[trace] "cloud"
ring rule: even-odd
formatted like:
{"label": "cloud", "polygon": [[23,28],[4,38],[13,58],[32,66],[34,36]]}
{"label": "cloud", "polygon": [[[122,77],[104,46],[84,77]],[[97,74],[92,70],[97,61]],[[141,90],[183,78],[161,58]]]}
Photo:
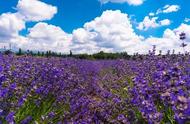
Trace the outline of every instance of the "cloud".
{"label": "cloud", "polygon": [[[91,53],[98,52],[102,50],[110,52],[118,52],[125,51],[131,54],[138,52],[139,53],[147,53],[151,49],[153,45],[156,45],[158,50],[162,50],[164,54],[165,53],[169,50],[176,49],[174,50],[179,51],[182,49],[179,47],[182,41],[179,41],[179,38],[175,31],[168,29],[165,31],[162,38],[152,37],[150,37],[146,39],[136,34],[133,29],[129,18],[127,14],[122,13],[119,11],[106,11],[99,17],[98,17],[91,21],[85,24],[83,28],[78,29],[73,32],[73,50],[75,54],[76,52],[83,53]],[[170,20],[166,19],[161,21],[155,26],[165,25],[169,24]],[[157,20],[156,18],[153,20]]]}
{"label": "cloud", "polygon": [[17,12],[13,13],[4,13],[1,15],[0,16],[0,38],[1,42],[5,42],[9,41],[14,38],[17,39],[20,31],[24,29],[25,29],[25,23],[31,21],[39,21],[51,19],[57,11],[57,8],[39,1],[37,0],[19,0],[17,6]]}
{"label": "cloud", "polygon": [[41,22],[40,22],[35,25],[35,26],[30,29],[29,28],[29,33],[26,38],[27,38],[28,41],[23,44],[23,45],[28,47],[29,49],[38,50],[50,50],[60,52],[68,52],[69,50],[69,46],[71,43],[71,35],[64,32],[60,27],[56,26]]}
{"label": "cloud", "polygon": [[[25,36],[19,35],[19,32],[25,29],[25,23],[29,21],[35,21],[51,19],[56,12],[55,11],[53,15],[51,12],[44,15],[40,12],[39,13],[34,10],[28,10],[23,13],[21,8],[18,3],[18,12],[14,13],[7,13],[0,15],[0,33],[1,39],[8,39],[8,43],[12,43],[13,48],[21,48],[25,49],[45,51],[48,50],[67,53],[70,49],[75,53],[95,53],[100,51],[113,52],[120,52],[125,51],[131,54],[138,52],[141,53],[147,53],[152,47],[152,45],[157,45],[158,50],[162,50],[165,52],[170,49],[170,50],[174,49],[177,51],[182,51],[180,47],[181,42],[179,39],[179,33],[183,32],[187,33],[187,38],[185,42],[188,44],[188,49],[190,49],[189,43],[190,37],[188,33],[190,30],[190,25],[185,24],[181,24],[178,28],[172,30],[167,28],[164,32],[163,37],[160,38],[154,37],[145,38],[136,34],[132,26],[131,21],[127,14],[123,13],[118,10],[110,10],[104,11],[100,17],[96,17],[95,19],[84,24],[85,25],[81,28],[76,29],[70,34],[67,33],[58,26],[53,25],[42,22],[39,22],[27,31],[30,32]],[[166,19],[162,20],[158,20],[158,17],[151,17],[147,16],[141,23],[141,27],[139,26],[140,29],[146,30],[152,28],[171,24],[170,20]],[[52,6],[41,2],[36,0],[31,0],[38,3],[43,6]],[[32,1],[30,7],[34,5]],[[21,3],[24,0],[20,0]]]}
{"label": "cloud", "polygon": [[160,23],[161,26],[166,26],[171,24],[171,21],[168,19],[163,19],[165,20],[161,20]]}
{"label": "cloud", "polygon": [[25,24],[26,22],[35,21],[39,21],[51,19],[57,12],[57,8],[55,7],[39,1],[40,0],[19,0],[17,6],[17,12],[13,13],[5,13],[1,15],[0,16],[0,42],[8,43],[10,42],[15,44],[17,47],[24,46],[22,45],[28,43],[28,38],[23,36],[20,36],[19,33],[21,31],[24,29],[25,29]]}
{"label": "cloud", "polygon": [[[118,52],[125,51],[131,54],[138,52],[142,54],[143,53],[148,53],[149,50],[152,49],[152,46],[155,45],[157,46],[157,51],[162,50],[164,54],[169,50],[173,50],[173,48],[176,52],[183,52],[183,50],[180,46],[182,42],[182,41],[179,40],[179,35],[182,31],[186,33],[190,32],[190,26],[185,24],[181,24],[178,28],[172,30],[170,29],[166,29],[163,34],[163,36],[159,38],[157,37],[153,37],[143,38],[143,37],[136,34],[133,29],[129,18],[127,14],[122,13],[119,11],[113,11],[109,10],[111,11],[106,11],[99,17],[98,17],[91,21],[86,23],[83,28],[76,29],[73,33],[72,40],[73,45],[72,50],[76,53],[91,53],[98,52],[102,50],[110,52]],[[167,25],[171,23],[168,19],[163,20],[157,22],[158,25]],[[185,42],[188,44],[187,51],[190,47],[190,43],[188,42],[190,37],[188,34],[187,36],[187,40]]]}
{"label": "cloud", "polygon": [[150,28],[154,28],[159,27],[159,24],[155,21],[157,21],[158,17],[155,17],[151,18],[148,16],[146,16],[142,22],[140,22],[137,28],[137,29],[142,30],[148,30]]}
{"label": "cloud", "polygon": [[36,50],[51,50],[59,52],[60,50],[63,52],[68,51],[68,45],[72,42],[70,41],[71,37],[68,33],[67,35],[60,27],[59,27],[40,22],[36,24],[33,28],[29,29],[29,34],[26,36],[22,36],[18,33],[24,29],[25,29],[25,24],[26,22],[35,21],[39,21],[48,20],[52,18],[57,12],[57,8],[51,5],[49,5],[38,0],[19,0],[16,8],[17,12],[13,13],[5,13],[1,15],[0,16],[0,37],[1,47],[2,45],[2,41],[4,46],[6,42],[7,44],[11,43],[14,48],[20,48]]}
{"label": "cloud", "polygon": [[29,41],[27,37],[19,35],[13,38],[10,38],[9,42],[7,43],[10,43],[12,47],[13,50],[15,50],[19,48],[22,48],[26,50],[30,48],[31,47],[33,46],[30,46],[28,41]]}
{"label": "cloud", "polygon": [[19,0],[19,1],[17,5],[17,10],[19,14],[23,16],[23,18],[27,21],[37,21],[50,20],[57,12],[57,7],[47,4],[38,0]]}
{"label": "cloud", "polygon": [[150,11],[149,16],[155,16],[155,15],[152,11],[151,13]]}
{"label": "cloud", "polygon": [[190,25],[189,25],[182,23],[178,28],[174,29],[174,33],[175,31],[178,36],[181,32],[184,32],[186,35],[186,42],[190,42],[190,32],[189,34],[190,30]]}
{"label": "cloud", "polygon": [[179,34],[182,32],[186,33],[186,40],[184,41],[187,45],[188,44],[186,48],[185,47],[186,51],[190,52],[189,49],[190,51],[190,34],[188,33],[190,30],[190,25],[184,24],[182,23],[180,26],[172,30],[170,29],[166,29],[163,34],[163,37],[161,38],[154,38],[156,37],[151,38],[147,38],[146,41],[147,42],[151,43],[152,45],[156,45],[158,50],[162,50],[165,53],[167,53],[168,50],[175,50],[176,53],[180,52],[184,52],[182,47],[180,47],[182,43],[183,42],[179,40]]}
{"label": "cloud", "polygon": [[[96,51],[97,52],[103,49],[107,51],[113,52],[117,52],[122,51],[128,47],[133,46],[134,44],[142,39],[142,37],[135,34],[127,14],[121,13],[121,11],[117,10],[118,11],[107,10],[99,17],[98,17],[91,21],[86,23],[83,28],[78,29],[73,32],[73,44],[81,46],[81,48],[77,47],[77,49],[72,49],[77,52],[77,50],[86,48],[84,47],[86,46],[90,46],[90,47],[95,49]],[[91,46],[89,45],[90,42]],[[88,51],[88,47],[87,48]]]}
{"label": "cloud", "polygon": [[187,23],[190,22],[190,18],[185,18],[185,20],[183,20]]}
{"label": "cloud", "polygon": [[[149,13],[148,16],[145,16],[144,20],[138,24],[138,25],[137,29],[141,30],[145,30],[145,31],[151,28],[155,28],[163,26],[167,26],[171,24],[171,21],[168,19],[166,19],[158,21],[158,19],[157,15],[161,13],[166,13],[177,12],[180,8],[180,6],[178,5],[165,5],[163,8],[159,9],[158,9],[156,13],[152,12]],[[185,22],[189,21],[187,20],[189,19],[185,19]]]}
{"label": "cloud", "polygon": [[145,16],[144,20],[141,22],[139,24],[137,28],[137,29],[141,30],[145,30],[145,31],[151,28],[156,28],[162,26],[166,26],[171,24],[171,21],[169,19],[165,19],[160,21],[156,21],[158,20],[158,17],[153,17]]}
{"label": "cloud", "polygon": [[83,28],[75,29],[72,34],[68,34],[63,31],[60,27],[41,22],[37,24],[29,30],[29,34],[25,37],[21,36],[13,39],[10,41],[17,46],[25,49],[38,50],[50,50],[58,52],[69,52],[70,48],[74,53],[93,53],[101,51],[112,52],[120,52],[126,50],[130,53],[141,51],[144,49],[140,49],[139,50],[140,46],[147,49],[147,45],[145,45],[140,41],[143,40],[143,36],[138,36],[134,31],[131,24],[127,14],[122,13],[119,11],[113,11],[109,10],[111,11],[106,11],[100,16],[91,21],[84,24]]}
{"label": "cloud", "polygon": [[9,48],[9,43],[4,42],[6,43],[3,42],[2,44],[0,41],[0,50],[2,50],[8,48]]}
{"label": "cloud", "polygon": [[135,6],[143,4],[144,0],[99,0],[100,2],[104,4],[109,2],[116,3],[128,3],[130,5],[134,5]]}
{"label": "cloud", "polygon": [[180,6],[178,5],[168,5],[164,6],[164,8],[163,13],[167,13],[176,12],[180,9]]}
{"label": "cloud", "polygon": [[4,41],[8,40],[13,37],[16,37],[21,30],[25,29],[25,22],[21,19],[20,19],[19,15],[11,13],[5,13],[1,15],[0,16],[0,39],[1,41],[6,40]]}
{"label": "cloud", "polygon": [[162,8],[157,10],[156,15],[160,14],[161,13],[169,13],[176,12],[180,10],[180,6],[178,5],[166,5]]}

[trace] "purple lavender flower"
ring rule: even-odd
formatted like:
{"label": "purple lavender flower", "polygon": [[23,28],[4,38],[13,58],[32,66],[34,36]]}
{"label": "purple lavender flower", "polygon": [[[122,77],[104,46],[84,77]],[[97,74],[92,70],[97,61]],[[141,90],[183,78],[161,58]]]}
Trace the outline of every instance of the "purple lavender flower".
{"label": "purple lavender flower", "polygon": [[6,117],[6,121],[9,123],[14,124],[14,117],[15,113],[14,112],[10,112]]}

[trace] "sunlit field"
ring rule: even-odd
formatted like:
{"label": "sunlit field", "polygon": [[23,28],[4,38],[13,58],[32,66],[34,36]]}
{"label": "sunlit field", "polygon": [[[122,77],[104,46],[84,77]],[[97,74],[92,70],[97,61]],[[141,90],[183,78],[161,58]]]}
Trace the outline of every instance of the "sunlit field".
{"label": "sunlit field", "polygon": [[25,56],[1,55],[0,58],[0,123],[7,124],[7,123],[26,124],[34,123],[43,124],[61,124],[65,123],[84,124],[123,124],[133,124],[160,123],[164,124],[167,123],[171,124],[182,123],[190,123],[190,55],[176,55],[158,56],[151,54],[143,58],[134,60],[126,60],[122,59],[114,60],[80,60],[69,58],[49,58]]}
{"label": "sunlit field", "polygon": [[0,124],[190,124],[190,0],[0,0]]}

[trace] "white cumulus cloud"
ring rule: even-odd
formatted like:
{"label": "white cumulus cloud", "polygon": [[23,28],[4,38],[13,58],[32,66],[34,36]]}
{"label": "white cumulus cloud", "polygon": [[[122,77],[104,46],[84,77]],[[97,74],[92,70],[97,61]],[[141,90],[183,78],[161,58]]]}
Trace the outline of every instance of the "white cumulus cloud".
{"label": "white cumulus cloud", "polygon": [[166,26],[171,24],[171,21],[169,19],[165,19],[160,21],[158,21],[158,17],[153,17],[145,16],[144,20],[141,22],[139,24],[137,28],[137,29],[141,30],[145,30],[145,31],[151,28],[156,28],[162,26]]}
{"label": "white cumulus cloud", "polygon": [[178,5],[166,5],[162,8],[158,9],[156,13],[157,15],[161,13],[169,13],[176,12],[180,10],[180,6]]}
{"label": "white cumulus cloud", "polygon": [[151,12],[150,11],[149,16],[155,16],[155,13]]}
{"label": "white cumulus cloud", "polygon": [[187,46],[185,49],[186,51],[190,52],[190,36],[188,32],[190,31],[190,25],[184,24],[182,23],[180,26],[172,30],[170,29],[166,29],[163,34],[163,37],[159,38],[154,37],[150,38],[148,38],[147,37],[146,42],[151,43],[151,45],[156,45],[158,50],[162,50],[164,52],[162,53],[167,53],[168,50],[175,50],[175,53],[182,52],[184,52],[182,47],[180,47],[182,43],[182,42],[179,38],[179,34],[182,32],[186,33],[186,38],[184,42],[188,45]]}
{"label": "white cumulus cloud", "polygon": [[[52,18],[57,12],[57,7],[47,4],[38,0],[19,0],[16,8],[17,12],[13,13],[4,13],[1,15],[0,16],[0,43],[3,44],[8,43],[6,44],[13,43],[12,46],[13,47],[17,48],[20,47],[28,47],[28,48],[32,47],[33,44],[29,44],[29,41],[32,41],[34,34],[29,38],[24,36],[19,35],[19,32],[25,29],[25,24],[26,22],[35,21],[39,21],[48,20]],[[48,34],[47,30],[45,31],[45,26],[41,28],[42,32],[46,33],[50,36],[48,37],[55,36],[54,41],[61,46],[61,43],[56,42],[59,40],[60,42],[64,40],[59,38],[57,36],[53,35],[57,33],[56,31],[58,30],[53,30],[53,27],[52,30],[56,32],[50,32],[53,34]],[[37,39],[40,40],[41,37],[39,35]],[[63,33],[59,35],[63,35],[64,37],[64,33]],[[59,39],[55,40],[57,37]],[[38,48],[34,45],[33,49],[34,47]],[[37,33],[41,33],[40,31]],[[46,41],[48,42],[50,39]],[[51,30],[51,29],[52,28],[48,29]],[[37,45],[40,46],[40,44]]]}
{"label": "white cumulus cloud", "polygon": [[128,3],[130,5],[135,5],[135,6],[143,4],[144,0],[99,0],[100,2],[104,4],[109,2],[116,3]]}
{"label": "white cumulus cloud", "polygon": [[60,52],[65,52],[69,51],[69,46],[71,43],[71,35],[64,32],[60,27],[52,25],[45,23],[40,22],[35,25],[35,26],[30,29],[29,30],[29,34],[27,36],[28,43],[24,44],[30,46],[29,49],[38,50],[50,50]]}
{"label": "white cumulus cloud", "polygon": [[89,48],[84,46],[89,46],[89,43],[94,46],[91,46],[92,50],[96,49],[97,52],[103,49],[107,51],[116,52],[122,51],[127,48],[131,46],[133,46],[143,38],[139,36],[134,32],[134,31],[131,24],[127,14],[121,13],[121,11],[117,10],[118,11],[107,10],[99,17],[98,17],[91,21],[86,23],[83,28],[78,29],[73,32],[73,42],[82,47],[81,48],[73,49],[73,50],[77,52],[77,50],[87,48],[87,49]]}
{"label": "white cumulus cloud", "polygon": [[154,28],[159,27],[159,24],[155,21],[157,21],[158,17],[155,17],[151,18],[148,16],[146,16],[142,22],[140,22],[137,28],[137,29],[142,30],[148,30],[150,28]]}
{"label": "white cumulus cloud", "polygon": [[168,5],[164,6],[164,8],[163,13],[167,13],[176,12],[180,9],[180,6],[178,5]]}
{"label": "white cumulus cloud", "polygon": [[[70,49],[75,53],[95,53],[100,51],[113,52],[120,52],[125,51],[131,54],[138,52],[141,53],[147,53],[152,47],[152,45],[156,45],[158,50],[162,50],[163,52],[174,49],[177,51],[182,51],[182,48],[180,48],[180,44],[182,43],[179,39],[179,35],[181,32],[185,32],[187,37],[185,41],[188,45],[186,50],[190,49],[190,37],[188,33],[190,30],[190,25],[182,24],[174,30],[168,29],[165,30],[162,37],[151,37],[145,38],[136,34],[132,26],[131,21],[127,14],[123,13],[119,10],[110,10],[104,11],[100,17],[97,17],[91,21],[85,23],[83,27],[76,29],[70,34],[67,33],[62,29],[58,26],[53,25],[43,22],[39,22],[29,29],[28,30],[29,33],[25,36],[19,35],[19,32],[25,29],[25,24],[27,21],[31,21],[46,20],[52,18],[54,14],[46,13],[44,17],[39,11],[39,13],[32,10],[27,10],[26,13],[22,13],[22,9],[19,9],[19,3],[18,5],[18,12],[14,13],[7,13],[0,15],[0,40],[4,39],[8,39],[8,43],[12,43],[12,46],[16,48],[22,48],[26,50],[28,49],[38,51],[36,50],[44,51],[49,50],[59,52],[69,52]],[[143,21],[139,24],[138,28],[143,30],[147,30],[150,28],[156,28],[156,27],[169,25],[172,22],[168,19],[160,20],[153,15],[151,16],[146,16]],[[41,2],[37,0],[31,0],[39,3],[43,6],[52,6]],[[52,16],[47,16],[49,14]]]}
{"label": "white cumulus cloud", "polygon": [[0,39],[3,40],[8,40],[13,37],[16,37],[18,35],[19,31],[22,31],[20,30],[25,29],[25,23],[21,18],[20,20],[19,15],[11,13],[5,13],[1,15],[0,16]]}
{"label": "white cumulus cloud", "polygon": [[185,18],[185,20],[183,20],[187,23],[190,22],[190,18]]}
{"label": "white cumulus cloud", "polygon": [[189,34],[190,30],[190,25],[182,23],[178,28],[174,29],[174,33],[175,31],[178,35],[182,32],[184,32],[186,35],[186,41],[189,42],[190,42],[190,32]]}
{"label": "white cumulus cloud", "polygon": [[[185,24],[180,25],[178,28],[172,30],[170,29],[166,29],[163,34],[163,36],[159,38],[157,37],[153,37],[143,38],[143,37],[136,34],[133,29],[130,21],[127,14],[122,13],[119,11],[113,11],[109,10],[111,11],[106,11],[99,17],[98,17],[91,21],[86,23],[83,28],[78,29],[73,32],[73,40],[72,38],[73,45],[72,49],[76,54],[77,52],[82,53],[97,52],[101,50],[112,52],[116,52],[125,51],[131,54],[138,52],[141,53],[148,53],[148,50],[152,49],[152,46],[155,45],[157,46],[157,50],[162,50],[164,54],[165,52],[166,54],[168,50],[173,50],[173,49],[177,52],[183,52],[183,50],[180,46],[182,42],[182,41],[179,40],[179,34],[182,32],[188,33],[190,29],[190,26]],[[168,19],[167,19],[156,22],[158,26],[167,25],[171,23]],[[190,48],[188,41],[188,40],[190,36],[188,34],[186,42],[188,44],[187,51],[189,47]]]}
{"label": "white cumulus cloud", "polygon": [[17,5],[17,9],[19,14],[21,14],[26,21],[37,21],[50,20],[57,12],[57,7],[50,5],[40,1],[41,0],[19,0],[19,1]]}
{"label": "white cumulus cloud", "polygon": [[161,20],[160,23],[161,26],[166,26],[171,24],[171,21],[168,19],[163,19],[165,20]]}

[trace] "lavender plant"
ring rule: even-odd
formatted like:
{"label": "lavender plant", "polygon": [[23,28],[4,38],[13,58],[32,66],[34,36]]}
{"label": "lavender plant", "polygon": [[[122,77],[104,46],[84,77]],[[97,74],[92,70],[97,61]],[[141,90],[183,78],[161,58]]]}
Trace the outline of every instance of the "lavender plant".
{"label": "lavender plant", "polygon": [[78,60],[70,58],[47,58],[24,56],[10,56],[0,55],[0,123],[21,124],[39,123],[46,124],[55,124],[53,123],[64,124],[70,123],[79,124],[143,124],[156,124],[160,123],[181,124],[190,123],[190,56],[177,55],[157,56],[152,52],[147,56],[141,56],[141,59],[131,60]]}

